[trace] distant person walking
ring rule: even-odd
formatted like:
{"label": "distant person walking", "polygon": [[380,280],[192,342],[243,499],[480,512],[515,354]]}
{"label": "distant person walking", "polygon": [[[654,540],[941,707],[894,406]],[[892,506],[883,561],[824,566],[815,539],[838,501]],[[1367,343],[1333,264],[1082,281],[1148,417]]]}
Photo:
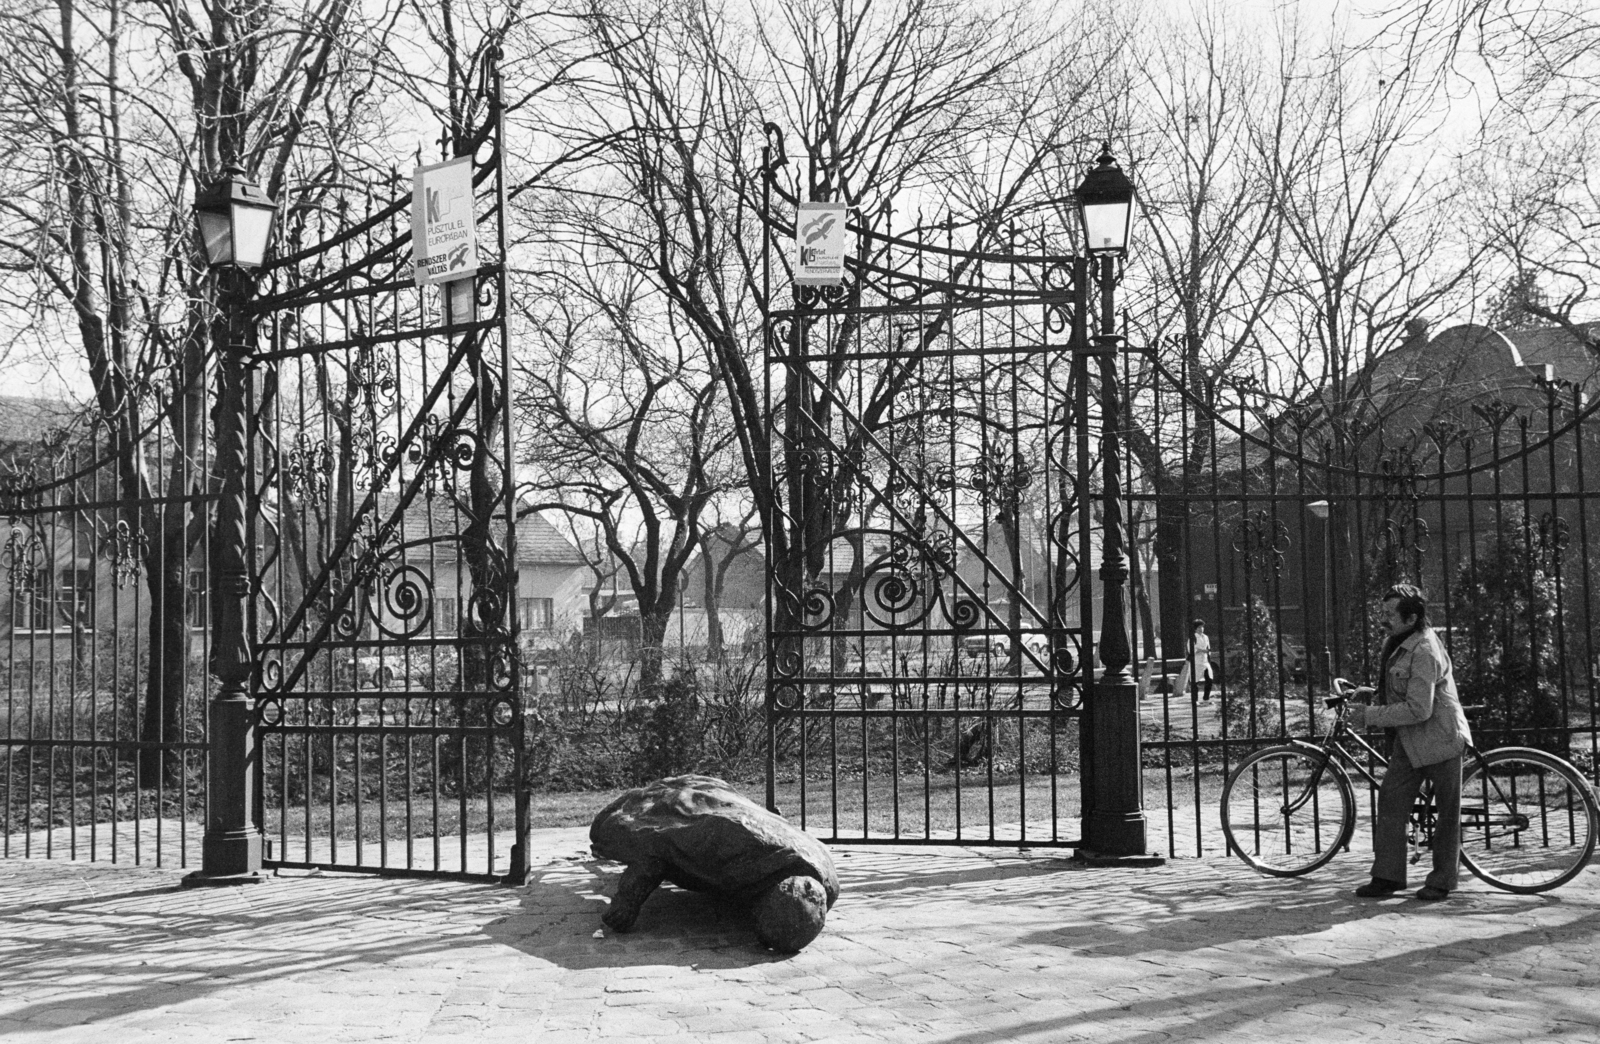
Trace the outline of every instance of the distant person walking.
{"label": "distant person walking", "polygon": [[[1452,663],[1441,639],[1428,623],[1426,596],[1414,585],[1402,584],[1388,589],[1383,598],[1384,620],[1389,632],[1381,655],[1377,705],[1350,704],[1348,720],[1353,728],[1385,727],[1390,733],[1388,764],[1379,789],[1377,814],[1373,824],[1374,859],[1370,882],[1355,890],[1358,897],[1379,899],[1406,887],[1409,814],[1425,779],[1434,785],[1436,824],[1432,848],[1432,868],[1416,899],[1444,900],[1456,886],[1461,842],[1460,814],[1463,753],[1471,734],[1455,688]],[[1374,692],[1364,687],[1357,694]]]}
{"label": "distant person walking", "polygon": [[1193,619],[1189,647],[1188,675],[1191,687],[1190,692],[1191,698],[1203,689],[1203,695],[1199,697],[1199,702],[1210,702],[1214,674],[1210,658],[1211,644],[1202,619]]}

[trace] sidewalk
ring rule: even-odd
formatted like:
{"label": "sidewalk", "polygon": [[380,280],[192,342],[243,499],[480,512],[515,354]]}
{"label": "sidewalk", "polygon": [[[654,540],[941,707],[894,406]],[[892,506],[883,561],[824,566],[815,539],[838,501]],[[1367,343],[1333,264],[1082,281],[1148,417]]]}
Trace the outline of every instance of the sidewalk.
{"label": "sidewalk", "polygon": [[486,1042],[931,1041],[1261,1042],[1597,1040],[1600,1030],[1600,871],[1592,868],[1567,887],[1538,898],[1494,892],[1469,877],[1450,902],[1357,901],[1348,894],[1364,878],[1365,860],[1352,852],[1305,881],[1267,880],[1230,861],[1180,860],[1149,870],[1082,869],[1055,852],[834,848],[845,889],[820,939],[787,960],[761,950],[737,909],[667,888],[649,902],[633,935],[604,934],[598,919],[618,868],[591,860],[582,829],[536,832],[534,882],[526,889],[365,876],[287,875],[244,889],[178,891],[179,870],[0,859],[0,1037],[9,1042]]}

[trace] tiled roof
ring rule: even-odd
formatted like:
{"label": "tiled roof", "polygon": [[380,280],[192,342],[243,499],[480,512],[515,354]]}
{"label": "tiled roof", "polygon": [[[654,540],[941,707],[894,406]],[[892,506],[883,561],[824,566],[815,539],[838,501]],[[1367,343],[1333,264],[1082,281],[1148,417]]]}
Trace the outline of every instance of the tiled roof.
{"label": "tiled roof", "polygon": [[[1525,366],[1548,365],[1552,367],[1554,377],[1586,385],[1600,375],[1600,353],[1581,343],[1563,327],[1505,331],[1505,336],[1517,349]],[[1591,337],[1600,338],[1600,324],[1593,324],[1588,329]]]}
{"label": "tiled roof", "polygon": [[79,411],[66,402],[56,400],[0,395],[0,445],[12,445],[36,442],[50,429],[64,427],[73,420]]}
{"label": "tiled roof", "polygon": [[584,559],[572,542],[540,514],[536,512],[523,517],[517,524],[517,545],[519,562],[529,564],[568,565],[584,565]]}
{"label": "tiled roof", "polygon": [[[575,546],[541,514],[535,512],[523,516],[517,523],[517,560],[521,565],[583,565],[584,561]],[[466,518],[457,512],[453,498],[447,495],[435,495],[431,499],[420,493],[409,506],[404,522],[407,539],[416,539],[429,531],[430,514],[433,535],[455,533],[466,524]],[[380,508],[390,512],[398,499],[393,493],[380,496]],[[503,535],[503,528],[496,525],[495,532]]]}

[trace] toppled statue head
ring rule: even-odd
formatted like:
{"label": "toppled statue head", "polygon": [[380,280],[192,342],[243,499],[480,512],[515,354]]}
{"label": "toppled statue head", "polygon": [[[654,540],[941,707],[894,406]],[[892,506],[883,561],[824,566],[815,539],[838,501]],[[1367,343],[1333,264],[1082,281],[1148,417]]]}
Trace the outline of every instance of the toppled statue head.
{"label": "toppled statue head", "polygon": [[715,893],[752,903],[759,941],[777,951],[793,953],[810,943],[820,932],[840,889],[829,852],[814,838],[736,792],[723,781],[711,777],[687,775],[665,779],[624,793],[596,816],[589,832],[596,855],[625,863],[627,867],[602,921],[619,933],[632,929],[644,902],[663,879],[692,890]]}
{"label": "toppled statue head", "polygon": [[756,901],[754,909],[758,939],[762,944],[781,952],[796,953],[811,942],[822,930],[830,903],[825,889],[817,879],[809,876],[793,875],[778,882]]}

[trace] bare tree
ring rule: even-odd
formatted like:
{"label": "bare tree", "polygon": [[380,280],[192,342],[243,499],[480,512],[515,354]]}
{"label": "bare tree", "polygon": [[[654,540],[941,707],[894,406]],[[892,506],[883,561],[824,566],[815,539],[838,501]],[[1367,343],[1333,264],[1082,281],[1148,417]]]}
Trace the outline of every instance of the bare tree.
{"label": "bare tree", "polygon": [[576,258],[545,273],[553,293],[534,306],[531,327],[540,348],[536,363],[521,366],[519,403],[523,411],[534,510],[551,508],[594,521],[609,556],[625,574],[638,600],[642,653],[640,684],[652,694],[661,681],[662,647],[668,620],[679,604],[684,568],[702,543],[702,516],[711,500],[732,482],[724,460],[733,435],[720,407],[721,388],[702,354],[669,312],[659,314],[644,284],[625,265],[584,263]]}
{"label": "bare tree", "polygon": [[1600,142],[1600,13],[1586,0],[1425,0],[1386,8],[1374,44],[1394,56],[1393,65],[1475,105],[1478,125],[1468,185],[1475,229],[1492,251],[1488,277],[1479,280],[1479,289],[1516,292],[1521,300],[1500,303],[1538,324],[1562,328],[1578,343],[1600,348],[1584,322],[1599,313],[1595,293],[1600,261],[1593,248],[1600,194],[1592,172]]}
{"label": "bare tree", "polygon": [[[845,521],[815,497],[797,518],[786,516],[780,490],[797,479],[794,462],[779,452],[764,390],[761,314],[769,302],[762,280],[762,251],[785,232],[761,226],[760,202],[769,182],[782,198],[842,198],[854,207],[862,227],[917,235],[937,221],[969,249],[992,249],[1004,243],[1008,223],[1044,221],[1040,205],[1060,186],[1060,149],[1083,146],[1076,108],[1101,70],[1078,37],[1054,36],[1020,4],[982,10],[945,0],[904,0],[887,6],[840,1],[727,8],[695,3],[669,8],[601,1],[586,8],[591,52],[605,55],[591,78],[575,86],[546,128],[554,139],[593,143],[562,172],[567,192],[595,199],[584,221],[540,222],[549,237],[635,273],[717,380],[739,454],[739,478],[754,500],[773,561],[793,575],[820,570],[828,536]],[[917,375],[914,365],[891,365],[874,378],[861,414],[865,430],[886,423],[890,405]],[[783,127],[803,173],[761,167],[762,126]],[[816,389],[788,389],[813,415],[829,409],[829,396]],[[904,346],[910,351],[931,343],[946,331],[947,319],[935,319]],[[846,446],[838,483],[849,486],[864,451]],[[846,322],[834,334],[843,344],[862,332]],[[824,386],[845,380],[843,368],[822,377]],[[770,292],[789,293],[787,274]]]}
{"label": "bare tree", "polygon": [[71,0],[6,16],[14,58],[0,75],[8,115],[0,139],[11,184],[0,212],[0,260],[10,289],[41,317],[65,316],[92,385],[92,408],[107,420],[128,527],[139,534],[151,621],[141,780],[153,781],[160,758],[155,742],[180,735],[179,709],[191,638],[184,606],[186,563],[203,521],[191,511],[158,506],[188,504],[207,479],[201,468],[210,307],[187,204],[196,186],[234,162],[262,173],[272,191],[281,193],[292,164],[307,151],[321,153],[314,166],[332,166],[349,117],[342,117],[329,69],[347,33],[348,3],[329,0],[287,14],[267,5],[216,4],[199,10],[176,0],[131,9],[123,0]]}
{"label": "bare tree", "polygon": [[[0,74],[0,140],[5,196],[0,205],[0,291],[27,312],[41,336],[63,327],[88,374],[86,405],[107,423],[125,524],[133,532],[148,596],[149,674],[142,725],[141,780],[155,779],[161,740],[176,738],[191,641],[185,603],[187,562],[204,528],[205,513],[194,508],[211,478],[205,474],[206,391],[215,309],[189,211],[195,190],[235,164],[282,202],[288,232],[335,211],[339,196],[386,180],[392,163],[378,154],[396,125],[383,85],[416,61],[417,46],[397,38],[395,26],[411,8],[355,5],[348,0],[309,0],[299,4],[225,2],[201,5],[182,0],[63,0],[0,16],[12,45]],[[337,413],[340,394],[327,379],[320,393]],[[443,77],[450,99],[462,98],[461,77]],[[451,110],[454,129],[473,117]],[[454,50],[446,57],[453,69],[464,57]]]}
{"label": "bare tree", "polygon": [[725,654],[725,635],[721,612],[727,581],[731,570],[740,560],[761,553],[761,536],[753,500],[741,495],[736,499],[740,506],[734,521],[723,521],[722,504],[714,503],[712,507],[713,514],[702,530],[700,546],[702,577],[702,603],[706,617],[707,658],[715,662],[721,661]]}
{"label": "bare tree", "polygon": [[[1145,422],[1129,426],[1128,445],[1156,497],[1152,554],[1159,568],[1160,639],[1168,657],[1184,647],[1188,629],[1182,554],[1190,522],[1187,494],[1201,490],[1215,462],[1216,434],[1211,424],[1198,423],[1185,430],[1157,419],[1183,415],[1175,391],[1208,408],[1218,407],[1219,376],[1260,369],[1263,359],[1280,350],[1275,331],[1292,278],[1287,217],[1281,194],[1285,179],[1297,176],[1308,150],[1312,128],[1296,125],[1288,106],[1305,60],[1292,28],[1213,4],[1178,13],[1134,51],[1134,121],[1130,134],[1139,149],[1140,246],[1131,279],[1132,318],[1158,365],[1133,377],[1132,398]],[[1140,601],[1148,634],[1155,630],[1145,594]]]}

